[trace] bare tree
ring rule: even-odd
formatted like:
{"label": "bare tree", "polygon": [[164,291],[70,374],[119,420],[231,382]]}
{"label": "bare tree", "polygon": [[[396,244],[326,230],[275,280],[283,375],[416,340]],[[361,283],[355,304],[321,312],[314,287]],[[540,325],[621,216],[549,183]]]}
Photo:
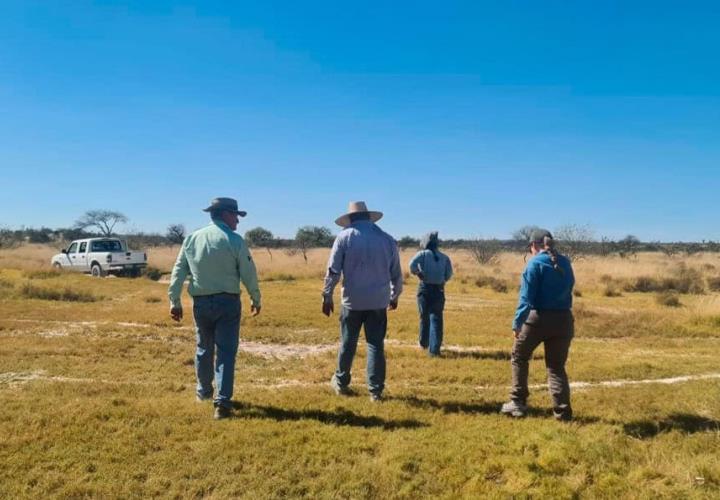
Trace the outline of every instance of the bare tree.
{"label": "bare tree", "polygon": [[93,227],[98,229],[104,236],[112,236],[114,227],[119,223],[127,223],[128,219],[125,215],[119,212],[107,210],[89,210],[82,217],[75,222],[75,227],[78,229],[85,229]]}
{"label": "bare tree", "polygon": [[512,239],[516,241],[522,241],[526,243],[528,242],[533,232],[537,230],[542,229],[538,226],[534,225],[527,225],[520,228],[512,233]]}
{"label": "bare tree", "polygon": [[594,231],[589,225],[567,224],[559,227],[555,230],[554,237],[559,243],[559,250],[572,261],[576,261],[585,257],[591,250],[591,245],[594,241]]}
{"label": "bare tree", "polygon": [[486,240],[478,238],[469,240],[468,250],[476,262],[481,265],[496,265],[499,261],[499,256],[502,249],[502,246],[499,240],[495,239]]}
{"label": "bare tree", "polygon": [[171,243],[176,244],[182,244],[185,238],[186,232],[184,225],[180,224],[170,224],[167,228],[166,237]]}

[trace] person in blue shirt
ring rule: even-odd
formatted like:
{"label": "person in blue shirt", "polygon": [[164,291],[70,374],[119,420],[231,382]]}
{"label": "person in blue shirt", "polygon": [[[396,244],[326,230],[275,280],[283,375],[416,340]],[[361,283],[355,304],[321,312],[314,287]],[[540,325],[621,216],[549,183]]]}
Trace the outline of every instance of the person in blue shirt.
{"label": "person in blue shirt", "polygon": [[515,338],[511,356],[512,370],[512,385],[510,401],[502,406],[501,413],[516,417],[523,417],[527,414],[528,382],[528,365],[534,351],[540,343],[544,344],[549,389],[553,402],[553,412],[556,420],[567,421],[572,419],[569,384],[565,366],[574,332],[574,320],[571,309],[575,279],[570,260],[556,251],[552,234],[546,230],[537,230],[532,233],[528,247],[533,257],[527,264],[522,276],[519,302],[512,327]]}
{"label": "person in blue shirt", "polygon": [[419,341],[421,347],[428,350],[429,356],[434,357],[439,356],[443,339],[443,314],[445,302],[444,285],[453,275],[452,265],[448,256],[438,250],[439,245],[438,232],[431,232],[423,238],[421,245],[423,249],[416,254],[409,263],[410,272],[420,279],[417,295],[417,301],[420,318]]}

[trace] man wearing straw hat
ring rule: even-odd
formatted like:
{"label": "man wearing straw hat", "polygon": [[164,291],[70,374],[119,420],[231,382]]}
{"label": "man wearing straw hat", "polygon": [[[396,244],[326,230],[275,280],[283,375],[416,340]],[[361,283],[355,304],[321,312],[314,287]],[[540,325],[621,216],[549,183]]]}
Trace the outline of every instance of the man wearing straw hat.
{"label": "man wearing straw hat", "polygon": [[335,240],[328,263],[322,296],[322,311],[327,317],[334,311],[333,292],[342,274],[343,278],[342,295],[342,305],[340,314],[341,336],[337,369],[331,380],[331,386],[337,395],[350,395],[349,386],[351,379],[351,367],[356,351],[360,330],[364,326],[367,345],[367,381],[371,401],[381,402],[384,388],[386,367],[384,344],[387,327],[387,309],[396,310],[402,289],[402,275],[397,245],[394,239],[374,224],[384,215],[380,212],[368,210],[366,203],[361,202],[350,202],[348,212],[334,221],[343,228]]}
{"label": "man wearing straw hat", "polygon": [[[193,298],[193,314],[196,328],[197,342],[195,362],[197,381],[197,401],[213,400],[215,408],[214,419],[222,419],[231,416],[235,361],[238,347],[241,311],[240,286],[241,281],[250,295],[252,316],[256,316],[261,311],[261,298],[255,266],[247,246],[241,236],[235,233],[240,217],[244,217],[247,212],[238,210],[237,201],[231,198],[215,198],[205,211],[210,213],[212,223],[188,236],[183,243],[172,272],[169,293],[171,305],[170,313],[173,320],[180,321],[184,315],[180,298],[185,277],[192,276],[187,290]],[[213,373],[217,391],[213,398]],[[216,364],[213,371],[213,357]]]}

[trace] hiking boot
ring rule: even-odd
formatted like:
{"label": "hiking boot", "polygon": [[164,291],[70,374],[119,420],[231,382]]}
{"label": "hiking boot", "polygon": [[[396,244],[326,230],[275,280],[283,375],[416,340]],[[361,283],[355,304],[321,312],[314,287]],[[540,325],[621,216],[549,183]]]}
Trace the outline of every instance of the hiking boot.
{"label": "hiking boot", "polygon": [[351,395],[351,392],[347,386],[341,385],[339,381],[335,375],[331,379],[330,384],[336,395],[343,396],[347,396]]}
{"label": "hiking boot", "polygon": [[523,404],[514,401],[510,401],[502,405],[500,412],[506,415],[517,418],[522,418],[526,416],[527,412],[527,405]]}
{"label": "hiking boot", "polygon": [[376,403],[384,402],[383,401],[384,399],[381,393],[371,393],[370,396],[370,401]]}
{"label": "hiking boot", "polygon": [[225,419],[230,418],[232,414],[231,409],[223,406],[216,406],[215,408],[214,415],[214,419],[217,420]]}
{"label": "hiking boot", "polygon": [[572,421],[573,418],[571,413],[565,413],[561,414],[555,414],[554,416],[555,420],[556,420],[560,422],[568,422]]}

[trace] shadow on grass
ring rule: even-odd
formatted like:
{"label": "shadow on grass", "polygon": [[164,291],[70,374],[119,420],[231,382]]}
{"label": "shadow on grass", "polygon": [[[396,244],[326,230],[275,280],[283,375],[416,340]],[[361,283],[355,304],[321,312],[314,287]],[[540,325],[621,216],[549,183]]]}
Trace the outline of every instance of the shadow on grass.
{"label": "shadow on grass", "polygon": [[664,419],[657,421],[646,419],[623,424],[623,431],[630,436],[641,439],[650,439],[656,437],[657,435],[675,430],[689,434],[712,431],[716,432],[720,432],[720,421],[696,415],[684,413],[674,413]]}
{"label": "shadow on grass", "polygon": [[[443,357],[449,359],[467,359],[490,360],[511,361],[511,352],[502,350],[484,351],[462,351],[449,349],[445,349],[441,352]],[[537,360],[545,359],[542,354],[534,354],[532,359]]]}
{"label": "shadow on grass", "polygon": [[[433,399],[425,399],[412,396],[405,397],[393,398],[394,400],[401,401],[413,407],[417,408],[442,411],[447,414],[471,414],[494,415],[500,415],[500,411],[503,401],[485,401],[478,403],[472,403],[453,401],[440,401]],[[553,418],[553,413],[551,409],[544,409],[528,407],[527,417],[534,417]],[[600,418],[592,416],[577,416],[573,418],[572,422],[579,424],[593,424],[601,421]]]}
{"label": "shadow on grass", "polygon": [[414,429],[428,427],[428,424],[413,419],[395,420],[388,420],[375,416],[367,416],[359,415],[348,410],[338,409],[332,412],[328,411],[311,409],[301,410],[287,409],[270,406],[257,405],[239,402],[232,402],[235,413],[234,418],[249,418],[274,420],[279,422],[288,421],[313,420],[326,424],[341,426],[346,426],[370,428],[380,428],[385,430]]}

